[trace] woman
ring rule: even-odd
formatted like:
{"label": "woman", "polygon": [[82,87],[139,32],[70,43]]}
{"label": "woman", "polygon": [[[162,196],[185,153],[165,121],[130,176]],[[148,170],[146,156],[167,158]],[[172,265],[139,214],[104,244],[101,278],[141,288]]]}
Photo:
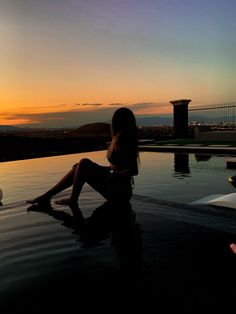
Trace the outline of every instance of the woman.
{"label": "woman", "polygon": [[112,118],[112,125],[111,129],[112,133],[112,140],[107,152],[107,158],[110,164],[109,166],[101,166],[86,158],[82,159],[79,163],[75,164],[72,168],[57,184],[44,194],[32,200],[27,200],[27,203],[36,204],[44,208],[51,208],[51,198],[68,187],[72,186],[72,192],[69,198],[56,201],[55,204],[68,205],[71,209],[74,217],[80,221],[84,219],[79,208],[78,201],[80,193],[84,184],[87,183],[109,201],[117,204],[129,201],[132,195],[132,186],[133,176],[138,175],[138,162],[139,158],[138,149],[138,143],[136,121],[133,112],[127,108],[118,108],[115,112]]}

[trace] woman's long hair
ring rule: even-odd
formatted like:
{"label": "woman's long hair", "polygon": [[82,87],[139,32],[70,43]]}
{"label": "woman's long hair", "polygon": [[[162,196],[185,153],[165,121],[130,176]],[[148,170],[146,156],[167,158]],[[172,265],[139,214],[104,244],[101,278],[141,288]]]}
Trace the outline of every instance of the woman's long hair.
{"label": "woman's long hair", "polygon": [[133,137],[133,139],[137,141],[137,130],[136,121],[135,117],[133,113],[130,109],[123,107],[121,107],[114,112],[112,119],[112,136],[116,136],[119,133],[123,133],[129,135]]}
{"label": "woman's long hair", "polygon": [[114,150],[120,151],[119,142],[119,138],[121,135],[125,142],[122,141],[128,153],[129,158],[131,162],[137,163],[139,161],[138,144],[138,137],[136,121],[135,117],[133,113],[129,108],[121,107],[114,112],[112,119],[111,132],[112,130],[112,141],[111,145],[109,149]]}

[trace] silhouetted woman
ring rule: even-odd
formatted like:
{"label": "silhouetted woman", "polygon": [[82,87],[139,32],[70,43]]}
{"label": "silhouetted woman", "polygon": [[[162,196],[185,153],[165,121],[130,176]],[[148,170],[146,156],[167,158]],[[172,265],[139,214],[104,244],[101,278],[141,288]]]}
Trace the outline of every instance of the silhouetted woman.
{"label": "silhouetted woman", "polygon": [[122,107],[116,110],[112,118],[112,124],[111,128],[112,134],[112,140],[107,152],[107,158],[110,164],[109,166],[102,166],[95,163],[89,159],[85,158],[76,163],[68,173],[53,187],[48,191],[35,199],[27,200],[27,203],[36,204],[43,208],[51,208],[51,198],[68,187],[72,186],[72,192],[69,198],[59,200],[54,203],[64,205],[68,205],[71,209],[75,218],[79,220],[83,219],[82,214],[79,208],[78,199],[84,184],[87,183],[98,192],[106,199],[111,202],[117,204],[129,201],[132,196],[132,190],[133,176],[138,175],[138,161],[139,157],[138,150],[138,143],[136,122],[134,114],[130,109]]}

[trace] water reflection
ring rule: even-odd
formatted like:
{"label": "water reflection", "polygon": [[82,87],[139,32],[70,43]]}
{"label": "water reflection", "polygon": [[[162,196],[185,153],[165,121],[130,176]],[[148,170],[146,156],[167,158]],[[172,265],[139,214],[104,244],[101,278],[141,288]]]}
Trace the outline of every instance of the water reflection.
{"label": "water reflection", "polygon": [[142,258],[142,243],[141,230],[139,226],[136,222],[136,215],[132,208],[130,202],[119,204],[112,204],[107,201],[95,209],[92,213],[85,221],[84,225],[77,225],[75,222],[73,217],[68,213],[64,211],[52,209],[44,210],[36,205],[33,205],[28,208],[28,211],[39,211],[49,215],[56,219],[61,221],[64,226],[73,230],[73,233],[79,236],[78,242],[82,243],[82,247],[87,249],[99,246],[104,245],[104,240],[110,240],[111,246],[115,249],[120,265],[120,270],[123,278],[127,281],[132,283],[139,279],[142,271],[142,267],[143,263]]}
{"label": "water reflection", "polygon": [[180,178],[190,177],[189,159],[189,154],[185,153],[175,153],[174,156],[174,172],[173,176],[182,179]]}
{"label": "water reflection", "polygon": [[[173,176],[178,178],[182,179],[186,177],[190,177],[190,173],[189,158],[189,154],[185,153],[174,153],[174,172]],[[202,161],[207,162],[211,159],[212,155],[206,154],[194,154],[194,156],[197,162],[201,162]]]}
{"label": "water reflection", "polygon": [[197,162],[204,161],[209,161],[211,159],[212,155],[206,154],[196,154],[194,155]]}
{"label": "water reflection", "polygon": [[139,226],[136,222],[136,215],[132,208],[130,202],[126,203],[112,205],[108,201],[98,207],[86,221],[86,229],[81,238],[85,245],[90,245],[110,236],[112,246],[113,246],[117,254],[119,260],[121,273],[126,277],[124,278],[133,280],[138,278],[141,273],[142,267],[142,246],[141,231]]}

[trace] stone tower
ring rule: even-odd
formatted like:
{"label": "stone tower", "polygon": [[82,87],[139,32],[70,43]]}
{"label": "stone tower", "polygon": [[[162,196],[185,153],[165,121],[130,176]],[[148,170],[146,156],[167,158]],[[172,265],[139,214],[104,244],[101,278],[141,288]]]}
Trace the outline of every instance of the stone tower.
{"label": "stone tower", "polygon": [[174,100],[169,102],[173,105],[174,126],[174,134],[176,138],[187,138],[188,136],[188,104],[192,101],[189,99],[182,99],[178,100]]}

